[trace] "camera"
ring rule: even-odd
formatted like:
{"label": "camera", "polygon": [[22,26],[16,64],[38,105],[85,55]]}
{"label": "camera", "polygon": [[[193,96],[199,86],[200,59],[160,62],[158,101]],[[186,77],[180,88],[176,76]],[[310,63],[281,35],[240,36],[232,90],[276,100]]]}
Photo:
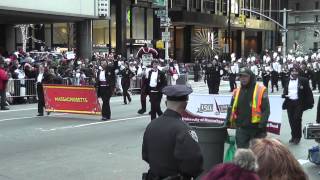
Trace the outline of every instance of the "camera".
{"label": "camera", "polygon": [[320,124],[314,123],[309,123],[308,125],[307,123],[303,129],[304,138],[307,139],[320,139]]}

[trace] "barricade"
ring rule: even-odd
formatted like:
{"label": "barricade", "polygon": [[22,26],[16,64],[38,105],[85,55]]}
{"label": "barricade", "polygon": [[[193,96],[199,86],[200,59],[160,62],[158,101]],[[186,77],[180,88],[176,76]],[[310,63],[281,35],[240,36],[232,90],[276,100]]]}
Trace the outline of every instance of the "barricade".
{"label": "barricade", "polygon": [[7,86],[7,96],[8,98],[19,97],[34,97],[37,95],[36,90],[36,88],[35,79],[9,79]]}
{"label": "barricade", "polygon": [[132,78],[130,82],[130,86],[129,91],[133,94],[137,94],[141,92],[141,85],[142,77],[136,77]]}

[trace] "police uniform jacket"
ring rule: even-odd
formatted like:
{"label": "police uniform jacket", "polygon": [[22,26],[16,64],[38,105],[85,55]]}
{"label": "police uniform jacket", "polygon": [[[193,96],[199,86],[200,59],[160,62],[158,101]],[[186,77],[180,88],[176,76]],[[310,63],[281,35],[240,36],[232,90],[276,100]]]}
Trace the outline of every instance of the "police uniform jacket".
{"label": "police uniform jacket", "polygon": [[[303,112],[304,111],[308,109],[312,109],[314,104],[314,101],[313,94],[310,87],[308,79],[303,77],[298,77],[298,99],[299,103],[302,107]],[[284,88],[284,89],[282,97],[286,99],[285,100],[282,107],[283,109],[287,109],[288,101],[290,100],[285,96],[289,94],[288,93],[289,80]]]}
{"label": "police uniform jacket", "polygon": [[148,125],[144,134],[143,140],[142,151],[142,158],[149,164],[150,168],[149,172],[154,176],[163,178],[180,174],[186,177],[197,177],[202,171],[203,158],[201,152],[200,148],[196,140],[196,136],[192,135],[189,127],[186,123],[181,120],[181,115],[173,110],[167,109],[159,118],[155,119]]}

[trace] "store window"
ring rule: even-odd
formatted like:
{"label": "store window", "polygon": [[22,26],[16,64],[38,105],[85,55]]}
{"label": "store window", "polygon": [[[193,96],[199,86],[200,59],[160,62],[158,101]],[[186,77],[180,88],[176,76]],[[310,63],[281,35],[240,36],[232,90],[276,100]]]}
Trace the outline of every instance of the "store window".
{"label": "store window", "polygon": [[115,6],[112,6],[111,11],[111,19],[95,20],[93,22],[93,30],[92,35],[93,39],[93,43],[94,47],[96,45],[100,46],[101,45],[106,45],[109,47],[111,40],[111,47],[114,48],[116,47],[116,21]]}
{"label": "store window", "polygon": [[136,7],[135,6],[132,10],[132,23],[133,39],[144,39],[144,29],[145,25],[144,18],[144,8]]}
{"label": "store window", "polygon": [[147,12],[147,39],[152,40],[153,38],[153,28],[154,24],[153,19],[154,21],[153,16],[153,9],[148,9]]}
{"label": "store window", "polygon": [[109,32],[110,34],[109,27],[109,20],[95,20],[97,21],[93,21],[93,44],[98,45],[109,44]]}

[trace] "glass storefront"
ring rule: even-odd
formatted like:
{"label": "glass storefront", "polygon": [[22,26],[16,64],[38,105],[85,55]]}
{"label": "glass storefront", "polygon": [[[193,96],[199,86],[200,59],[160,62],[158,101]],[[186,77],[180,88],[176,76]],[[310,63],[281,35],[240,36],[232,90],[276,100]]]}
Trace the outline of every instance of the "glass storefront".
{"label": "glass storefront", "polygon": [[93,30],[92,34],[93,40],[93,46],[104,46],[109,47],[111,43],[111,48],[113,48],[113,50],[116,46],[116,11],[115,6],[112,6],[111,9],[111,19],[109,20],[94,20],[93,23]]}

